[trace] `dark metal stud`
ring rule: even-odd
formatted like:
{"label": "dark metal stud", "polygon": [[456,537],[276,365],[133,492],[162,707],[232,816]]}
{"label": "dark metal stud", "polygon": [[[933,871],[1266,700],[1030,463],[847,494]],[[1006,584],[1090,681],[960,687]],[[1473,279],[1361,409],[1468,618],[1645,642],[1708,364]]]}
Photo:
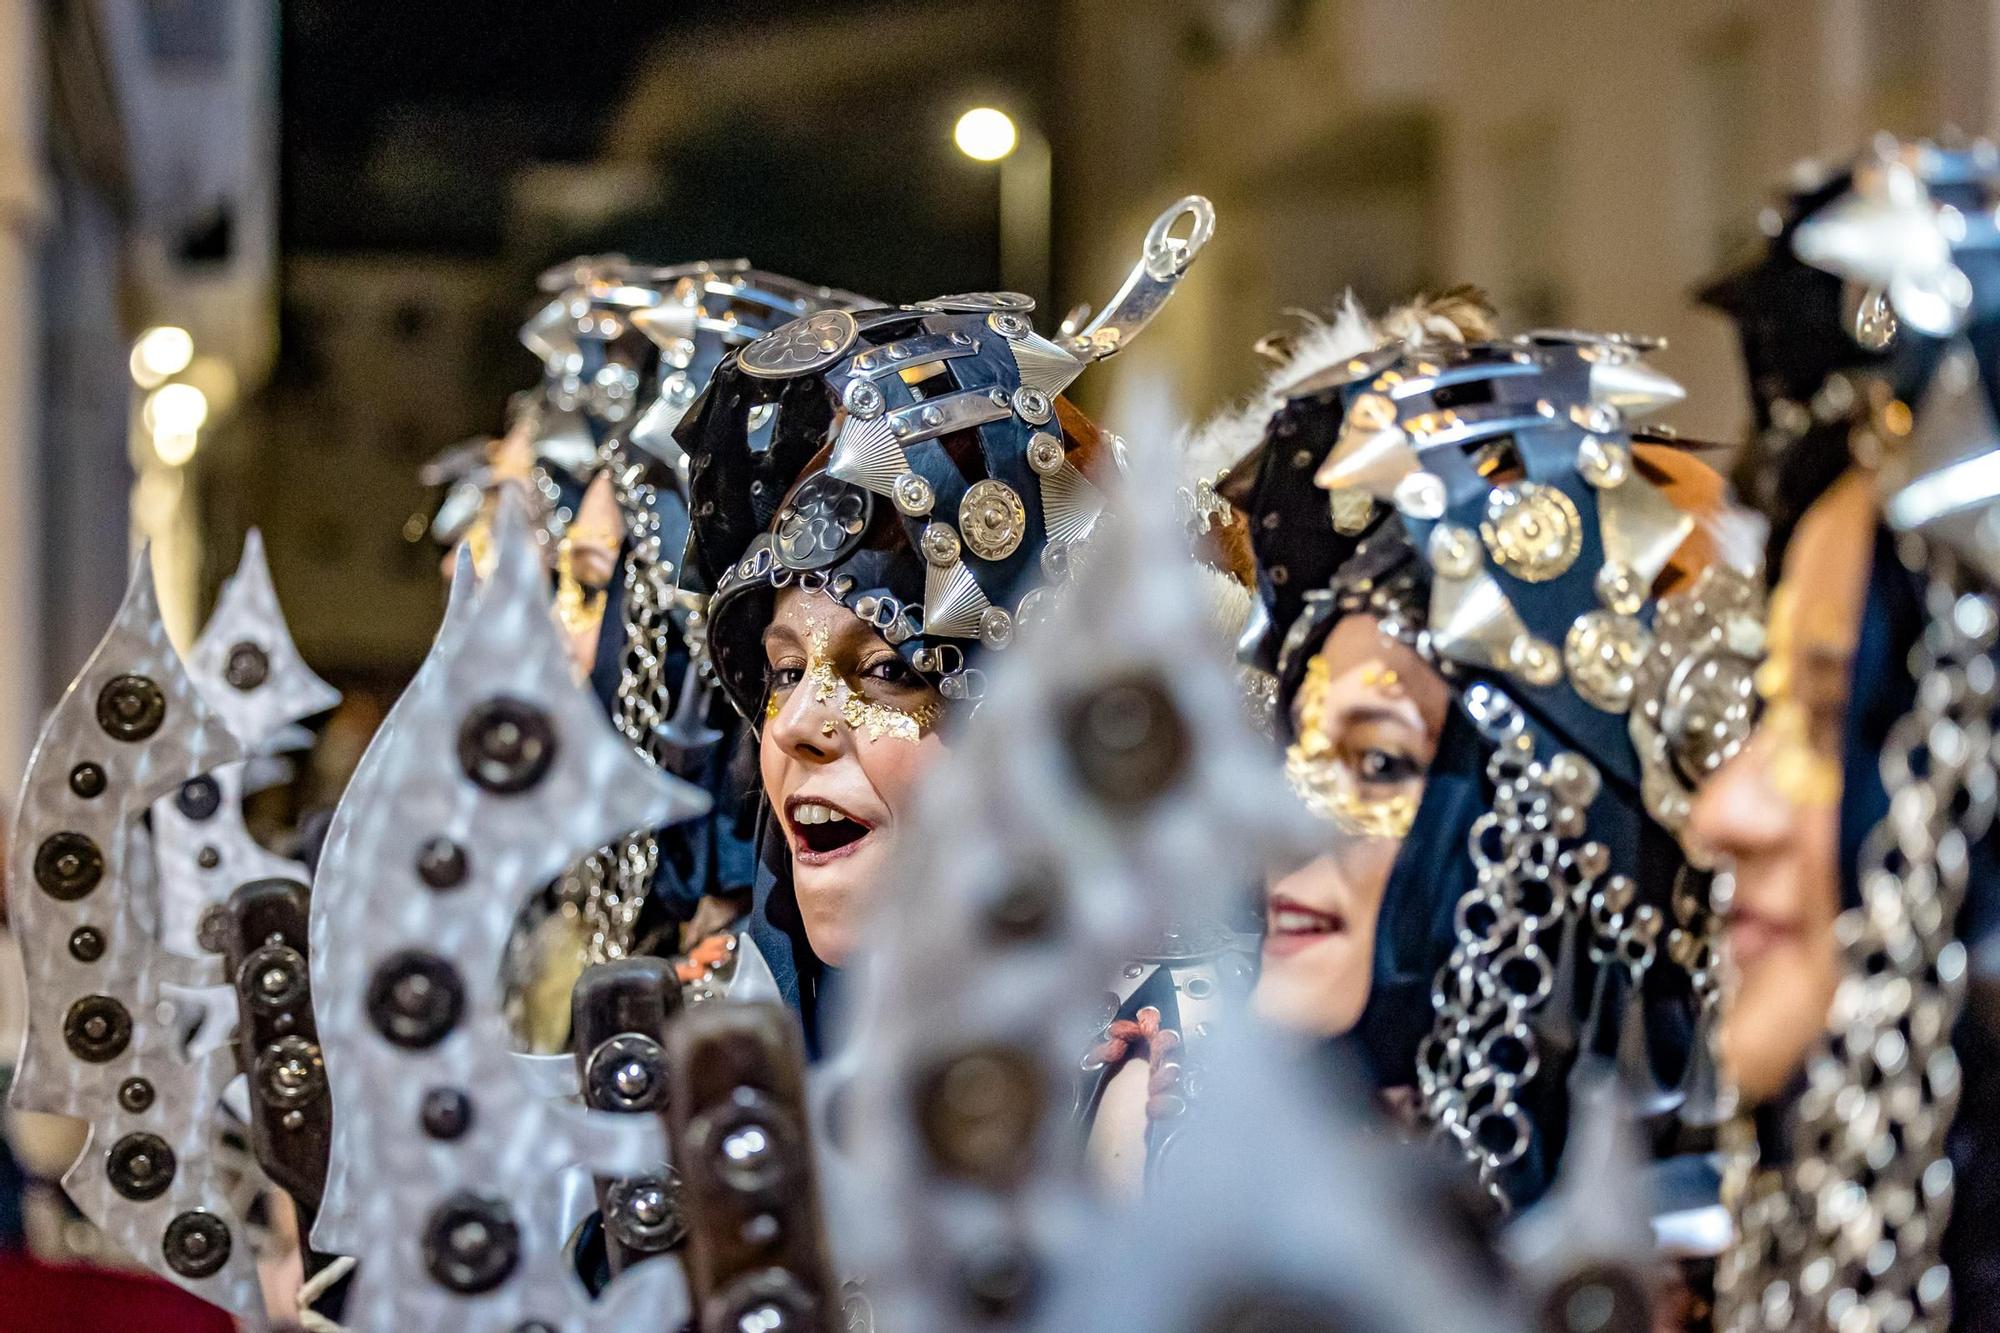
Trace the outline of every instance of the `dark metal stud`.
{"label": "dark metal stud", "polygon": [[105,770],[98,763],[84,762],[75,766],[69,776],[69,785],[74,794],[85,799],[93,799],[103,793],[107,785]]}
{"label": "dark metal stud", "polygon": [[464,986],[455,969],[441,957],[419,950],[407,950],[387,958],[375,971],[368,990],[368,1009],[372,1022],[387,1041],[408,1049],[425,1049],[443,1039],[457,1024],[464,1008]]}
{"label": "dark metal stud", "polygon": [[105,869],[103,855],[95,842],[85,834],[72,831],[61,831],[48,836],[37,849],[34,864],[34,876],[39,887],[52,897],[62,901],[77,901],[92,892],[101,881]]}
{"label": "dark metal stud", "polygon": [[1191,754],[1191,736],[1164,683],[1150,675],[1135,675],[1113,681],[1084,693],[1069,704],[1065,741],[1076,774],[1085,789],[1107,805],[1121,811],[1131,811],[1159,798],[1181,778]]}
{"label": "dark metal stud", "polygon": [[612,1236],[629,1249],[649,1253],[665,1252],[681,1244],[687,1236],[687,1225],[681,1202],[681,1184],[678,1176],[669,1167],[664,1174],[640,1176],[613,1181],[605,1192],[604,1221]]}
{"label": "dark metal stud", "polygon": [[514,1269],[519,1257],[519,1229],[506,1204],[502,1200],[461,1191],[447,1198],[432,1212],[422,1232],[422,1247],[428,1272],[442,1285],[463,1295],[488,1292],[504,1282]]}
{"label": "dark metal stud", "polygon": [[447,889],[456,887],[465,881],[468,871],[467,857],[463,848],[448,838],[436,837],[426,842],[419,850],[416,866],[418,875],[426,885],[434,889]]}
{"label": "dark metal stud", "polygon": [[105,939],[101,931],[92,926],[82,926],[73,931],[69,938],[68,947],[72,957],[81,962],[92,963],[102,957],[105,947]]}
{"label": "dark metal stud", "polygon": [[121,1002],[109,996],[94,993],[77,1000],[67,1012],[64,1025],[64,1036],[69,1049],[79,1058],[91,1063],[106,1063],[127,1049],[132,1033],[131,1017]]}
{"label": "dark metal stud", "polygon": [[658,1110],[665,1104],[668,1082],[664,1053],[657,1042],[639,1033],[621,1033],[600,1044],[586,1061],[585,1088],[587,1103],[595,1108],[630,1113]]}
{"label": "dark metal stud", "polygon": [[1013,1320],[1021,1318],[1030,1310],[1041,1284],[1039,1266],[1025,1249],[1010,1240],[980,1246],[961,1260],[958,1273],[961,1289],[971,1310],[984,1318]]}
{"label": "dark metal stud", "polygon": [[1061,890],[1057,883],[1047,878],[1031,877],[1014,881],[988,904],[986,915],[988,928],[995,937],[1006,942],[1021,943],[1045,937],[1052,928],[1062,901]]}
{"label": "dark metal stud", "polygon": [[222,796],[219,785],[213,777],[204,775],[190,780],[182,785],[176,797],[176,805],[182,815],[192,821],[200,822],[212,818],[220,808]]}
{"label": "dark metal stud", "polygon": [[232,925],[226,906],[220,903],[214,903],[204,909],[197,923],[197,942],[202,949],[210,953],[222,954],[228,952]]}
{"label": "dark metal stud", "polygon": [[1010,1046],[990,1045],[964,1051],[938,1061],[917,1081],[917,1118],[927,1150],[940,1171],[1000,1188],[1019,1179],[1031,1165],[1034,1144],[1046,1114],[1048,1098],[1040,1065],[1026,1053]]}
{"label": "dark metal stud", "polygon": [[1651,1300],[1639,1275],[1625,1268],[1606,1264],[1587,1264],[1555,1282],[1541,1302],[1541,1317],[1538,1327],[1564,1333],[1643,1333],[1653,1327]]}
{"label": "dark metal stud", "polygon": [[218,849],[212,846],[203,846],[197,853],[196,860],[199,867],[203,869],[214,869],[221,864],[221,855]]}
{"label": "dark metal stud", "polygon": [[154,1088],[146,1078],[134,1077],[121,1082],[117,1096],[121,1108],[130,1113],[143,1113],[153,1105],[155,1098]]}
{"label": "dark metal stud", "polygon": [[162,1248],[169,1266],[181,1276],[194,1279],[211,1276],[226,1264],[232,1248],[232,1239],[228,1226],[215,1214],[201,1210],[191,1210],[175,1217],[166,1229]]}
{"label": "dark metal stud", "polygon": [[97,721],[106,734],[120,741],[134,742],[146,739],[158,731],[166,716],[166,699],[159,686],[144,676],[127,674],[114,677],[100,690],[96,706]]}
{"label": "dark metal stud", "polygon": [[138,1201],[155,1199],[169,1188],[176,1170],[175,1154],[165,1140],[154,1134],[142,1132],[124,1135],[107,1152],[107,1173],[112,1186],[124,1197]]}
{"label": "dark metal stud", "polygon": [[299,1036],[286,1036],[266,1046],[258,1057],[255,1074],[256,1081],[266,1101],[281,1110],[303,1107],[317,1097],[325,1087],[323,1057],[317,1044]]}
{"label": "dark metal stud", "polygon": [[473,1116],[473,1107],[469,1098],[462,1090],[437,1086],[426,1092],[421,1104],[420,1118],[423,1129],[430,1137],[442,1140],[452,1140],[461,1137],[470,1127]]}
{"label": "dark metal stud", "polygon": [[501,697],[479,703],[467,715],[458,733],[458,756],[464,772],[476,784],[497,794],[518,794],[541,782],[554,760],[558,740],[550,717],[539,707],[518,699]]}
{"label": "dark metal stud", "polygon": [[269,659],[264,650],[254,642],[242,641],[232,646],[226,659],[224,673],[226,681],[235,689],[247,692],[264,683],[269,674]]}
{"label": "dark metal stud", "polygon": [[282,943],[262,945],[247,957],[238,971],[238,986],[250,1005],[261,1013],[274,1013],[294,1009],[305,1001],[309,986],[309,975],[306,960],[298,951]]}

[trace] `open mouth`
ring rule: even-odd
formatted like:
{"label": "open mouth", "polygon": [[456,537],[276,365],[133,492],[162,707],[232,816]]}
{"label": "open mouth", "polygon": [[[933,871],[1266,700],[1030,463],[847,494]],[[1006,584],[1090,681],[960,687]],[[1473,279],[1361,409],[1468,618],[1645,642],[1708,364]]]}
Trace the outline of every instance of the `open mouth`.
{"label": "open mouth", "polygon": [[791,830],[795,857],[801,863],[811,865],[822,864],[851,853],[872,830],[872,825],[853,816],[836,805],[816,798],[795,797],[786,803],[786,817]]}
{"label": "open mouth", "polygon": [[1285,896],[1276,896],[1267,901],[1266,937],[1264,946],[1266,953],[1282,955],[1298,951],[1322,939],[1347,934],[1347,922],[1340,912],[1311,908]]}

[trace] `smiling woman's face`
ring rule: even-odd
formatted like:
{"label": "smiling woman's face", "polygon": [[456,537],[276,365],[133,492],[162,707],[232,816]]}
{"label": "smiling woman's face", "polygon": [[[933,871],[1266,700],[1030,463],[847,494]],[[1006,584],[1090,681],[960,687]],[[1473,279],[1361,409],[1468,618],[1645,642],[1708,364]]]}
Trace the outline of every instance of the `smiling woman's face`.
{"label": "smiling woman's face", "polygon": [[1330,851],[1267,887],[1263,965],[1252,1003],[1263,1017],[1295,1032],[1328,1036],[1347,1032],[1359,1018],[1371,990],[1375,925],[1394,864],[1417,807],[1449,706],[1449,690],[1437,673],[1406,645],[1382,633],[1375,618],[1352,614],[1334,626],[1293,702],[1296,742],[1287,752],[1287,777],[1312,811],[1328,822]]}
{"label": "smiling woman's face", "polygon": [[1762,1102],[1782,1090],[1824,1029],[1840,973],[1835,925],[1839,909],[1839,813],[1843,727],[1850,690],[1849,674],[1873,548],[1875,519],[1870,482],[1852,473],[1817,502],[1800,523],[1786,556],[1785,573],[1771,599],[1768,658],[1758,680],[1767,707],[1755,733],[1742,751],[1705,783],[1696,798],[1686,832],[1691,847],[1730,863],[1735,880],[1727,927],[1735,984],[1723,1011],[1718,1039],[1723,1065],[1747,1101]]}
{"label": "smiling woman's face", "polygon": [[896,842],[910,819],[918,778],[943,747],[934,730],[942,701],[935,690],[912,670],[888,643],[844,607],[824,595],[787,588],[777,596],[774,616],[764,635],[768,689],[760,752],[761,783],[783,829],[792,860],[794,886],[809,944],[821,960],[838,967],[851,955],[867,905],[894,863]]}

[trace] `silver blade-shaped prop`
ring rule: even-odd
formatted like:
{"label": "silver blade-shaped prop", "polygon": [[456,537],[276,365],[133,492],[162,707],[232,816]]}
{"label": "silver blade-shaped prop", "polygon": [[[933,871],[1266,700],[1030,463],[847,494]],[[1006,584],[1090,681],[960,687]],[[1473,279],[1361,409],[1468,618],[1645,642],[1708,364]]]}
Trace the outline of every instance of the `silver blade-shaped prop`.
{"label": "silver blade-shaped prop", "polygon": [[319,1001],[321,1034],[339,1044],[329,1067],[348,1091],[345,1105],[366,1108],[345,1135],[345,1235],[360,1265],[347,1316],[358,1328],[433,1329],[546,1325],[569,1330],[628,1327],[634,1300],[670,1327],[686,1300],[672,1265],[639,1265],[594,1304],[567,1257],[561,1186],[580,1166],[607,1175],[631,1175],[665,1158],[664,1134],[652,1117],[609,1115],[550,1100],[521,1075],[503,1011],[501,971],[507,939],[526,901],[583,851],[633,829],[657,827],[704,811],[706,794],[655,771],[618,736],[591,697],[574,683],[550,608],[545,576],[515,499],[503,499],[496,531],[499,561],[476,603],[399,707],[394,731],[371,762],[341,854],[343,877],[328,912]]}

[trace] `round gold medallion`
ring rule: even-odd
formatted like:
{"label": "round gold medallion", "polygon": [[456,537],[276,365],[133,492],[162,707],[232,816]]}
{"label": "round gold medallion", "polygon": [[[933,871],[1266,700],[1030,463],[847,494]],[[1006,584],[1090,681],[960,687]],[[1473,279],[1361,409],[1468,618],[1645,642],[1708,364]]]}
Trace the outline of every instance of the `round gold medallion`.
{"label": "round gold medallion", "polygon": [[1563,652],[1565,669],[1579,696],[1596,708],[1613,713],[1628,712],[1633,699],[1636,669],[1652,647],[1652,634],[1634,618],[1603,611],[1592,611],[1577,618],[1566,635]]}
{"label": "round gold medallion", "polygon": [[1486,521],[1481,524],[1481,536],[1494,561],[1506,572],[1529,583],[1550,581],[1572,568],[1582,548],[1582,519],[1573,501],[1557,488],[1530,482],[1495,488],[1489,500]]}
{"label": "round gold medallion", "polygon": [[1027,514],[1020,496],[1005,482],[987,478],[968,488],[960,506],[958,527],[965,546],[977,557],[990,561],[1004,560],[1018,549],[1026,534]]}

